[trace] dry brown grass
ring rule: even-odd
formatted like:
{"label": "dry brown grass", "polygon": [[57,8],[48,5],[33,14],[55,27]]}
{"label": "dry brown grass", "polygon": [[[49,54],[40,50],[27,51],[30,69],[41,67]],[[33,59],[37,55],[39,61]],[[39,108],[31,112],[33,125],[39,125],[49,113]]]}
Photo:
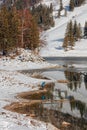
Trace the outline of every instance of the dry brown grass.
{"label": "dry brown grass", "polygon": [[13,55],[9,57],[12,59],[15,59],[16,55]]}
{"label": "dry brown grass", "polygon": [[48,92],[48,88],[51,89],[49,88],[54,86],[54,83],[48,83],[47,85],[46,83],[45,89],[41,90],[32,91],[26,92],[21,93],[17,95],[17,97],[25,99],[27,99],[25,103],[25,100],[22,100],[22,102],[17,102],[11,103],[11,104],[4,107],[5,109],[15,112],[24,114],[28,114],[28,115],[33,117],[37,115],[35,115],[35,109],[38,113],[39,107],[39,105],[43,103],[41,102],[45,102],[47,100],[43,100],[41,99],[43,95],[47,98],[53,98],[52,92],[51,94],[49,90]]}
{"label": "dry brown grass", "polygon": [[69,83],[69,81],[67,80],[57,80],[58,83]]}
{"label": "dry brown grass", "polygon": [[42,90],[38,90],[29,92],[25,92],[18,94],[18,97],[26,99],[39,100],[41,100],[42,95],[46,95],[47,91],[46,89]]}
{"label": "dry brown grass", "polygon": [[32,78],[43,79],[45,79],[50,80],[50,79],[38,73],[33,73],[35,74],[31,75]]}
{"label": "dry brown grass", "polygon": [[39,105],[43,102],[39,100],[37,101],[33,100],[35,101],[26,102],[18,103],[20,102],[15,102],[11,104],[4,107],[5,109],[11,111],[24,114],[28,114],[29,115],[34,113],[33,109],[34,110],[38,110],[39,109]]}

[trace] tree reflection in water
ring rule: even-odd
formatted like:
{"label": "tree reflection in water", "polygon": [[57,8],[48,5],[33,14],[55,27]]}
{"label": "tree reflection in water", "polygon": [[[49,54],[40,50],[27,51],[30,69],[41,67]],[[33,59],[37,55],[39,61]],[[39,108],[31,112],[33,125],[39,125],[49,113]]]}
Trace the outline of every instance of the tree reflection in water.
{"label": "tree reflection in water", "polygon": [[84,113],[85,114],[87,107],[85,103],[78,100],[75,100],[73,96],[70,98],[70,102],[71,110],[72,111],[76,109],[79,110],[81,118],[83,118]]}
{"label": "tree reflection in water", "polygon": [[64,72],[66,79],[70,82],[68,83],[67,84],[68,88],[71,90],[76,91],[78,87],[80,88],[81,87],[81,83],[82,79],[81,73],[74,72],[70,72],[66,70],[65,72],[64,70]]}

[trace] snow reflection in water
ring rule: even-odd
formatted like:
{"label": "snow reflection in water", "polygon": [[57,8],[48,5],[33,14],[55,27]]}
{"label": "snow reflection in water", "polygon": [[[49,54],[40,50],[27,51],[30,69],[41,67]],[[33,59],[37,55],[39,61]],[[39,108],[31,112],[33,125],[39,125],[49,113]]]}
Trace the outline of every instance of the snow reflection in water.
{"label": "snow reflection in water", "polygon": [[[68,113],[76,117],[84,118],[87,119],[87,84],[85,81],[84,83],[83,75],[81,73],[77,72],[72,72],[65,70],[67,71],[61,72],[61,71],[44,72],[43,75],[47,75],[49,78],[49,74],[52,79],[60,80],[60,79],[64,80],[68,80],[70,82],[66,83],[56,83],[54,88],[53,91],[54,98],[54,102],[50,104],[45,104],[44,106],[49,108],[51,109],[55,109],[65,113]],[[54,103],[55,101],[56,100],[62,100],[62,101],[58,103]]]}

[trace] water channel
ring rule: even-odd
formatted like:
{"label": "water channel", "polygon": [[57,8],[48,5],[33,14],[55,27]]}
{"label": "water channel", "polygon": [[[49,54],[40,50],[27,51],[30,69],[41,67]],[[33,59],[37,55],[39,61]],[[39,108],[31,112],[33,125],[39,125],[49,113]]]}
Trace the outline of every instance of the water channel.
{"label": "water channel", "polygon": [[[44,98],[47,99],[47,102],[45,102],[38,107],[40,108],[44,107],[43,111],[39,109],[41,116],[41,118],[39,114],[38,119],[41,120],[50,122],[53,124],[57,127],[59,128],[60,121],[57,120],[64,120],[68,121],[72,123],[73,120],[73,123],[74,121],[72,129],[70,127],[69,130],[86,130],[87,130],[87,126],[86,124],[83,128],[82,124],[79,124],[81,118],[81,122],[85,122],[85,120],[87,125],[87,58],[45,58],[48,62],[60,65],[62,66],[62,68],[58,68],[39,70],[35,70],[29,71],[29,72],[33,73],[34,72],[40,72],[40,74],[49,79],[54,80],[55,80],[55,85],[49,89],[48,96]],[[75,122],[78,122],[78,125],[80,125],[80,127],[75,127],[76,123]],[[66,114],[62,116],[61,115],[60,113]],[[27,72],[24,73],[28,73],[28,71]],[[79,119],[79,121],[76,120]],[[58,123],[59,121],[59,125]],[[65,130],[65,128],[63,129]],[[68,130],[68,128],[66,129]],[[44,97],[44,94],[43,95]],[[44,114],[41,114],[42,113]]]}

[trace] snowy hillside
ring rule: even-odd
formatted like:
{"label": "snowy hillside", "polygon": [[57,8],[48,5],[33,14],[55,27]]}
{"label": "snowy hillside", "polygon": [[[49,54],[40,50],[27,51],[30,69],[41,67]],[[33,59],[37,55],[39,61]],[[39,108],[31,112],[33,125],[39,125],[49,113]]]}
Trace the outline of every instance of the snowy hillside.
{"label": "snowy hillside", "polygon": [[[45,47],[41,49],[40,54],[40,55],[44,57],[49,56],[47,57],[52,56],[57,56],[61,57],[62,55],[62,57],[67,56],[87,56],[87,41],[86,39],[82,39],[82,40],[77,42],[73,50],[67,51],[65,52],[63,48],[62,49],[63,40],[64,36],[67,23],[68,21],[69,23],[69,20],[75,21],[76,20],[79,24],[80,22],[83,29],[85,22],[87,19],[87,3],[79,7],[76,7],[73,12],[70,12],[68,11],[67,16],[68,17],[63,16],[63,10],[61,13],[62,16],[59,18],[57,18],[55,17],[57,12],[58,12],[59,6],[58,0],[43,0],[43,3],[47,4],[45,5],[49,5],[49,3],[52,3],[53,5],[53,10],[54,8],[53,14],[55,22],[55,27],[52,28],[43,33],[43,38],[46,39],[47,44],[46,45]],[[63,0],[63,4],[64,8],[68,8],[66,9],[68,10],[69,2],[69,0]]]}
{"label": "snowy hillside", "polygon": [[[18,93],[37,90],[40,88],[38,87],[44,80],[46,83],[50,82],[54,82],[55,80],[38,79],[34,78],[29,75],[25,75],[25,74],[20,72],[20,70],[28,70],[39,69],[44,68],[44,69],[52,67],[58,67],[58,65],[53,65],[42,60],[44,59],[39,56],[34,54],[30,51],[28,50],[20,49],[20,55],[16,56],[10,55],[10,57],[0,57],[0,130],[59,130],[55,128],[55,127],[48,123],[48,124],[43,122],[37,121],[31,118],[26,116],[26,114],[20,114],[13,112],[15,113],[6,110],[2,107],[4,107],[9,104],[15,102],[20,102],[21,104],[21,99],[17,98],[16,97]],[[70,12],[68,11],[67,17],[64,17],[63,14],[63,10],[61,13],[62,17],[59,19],[55,17],[57,12],[58,12],[59,6],[59,1],[57,0],[42,0],[43,4],[45,4],[49,6],[51,2],[53,5],[53,10],[54,8],[53,14],[55,21],[55,27],[51,28],[52,29],[45,31],[47,32],[43,32],[42,36],[45,40],[46,38],[47,45],[42,48],[40,52],[40,55],[43,56],[60,56],[58,57],[65,56],[87,56],[87,40],[85,39],[80,40],[82,41],[77,42],[74,48],[74,50],[72,50],[65,52],[62,47],[63,40],[67,23],[71,18],[74,22],[75,18],[78,22],[80,22],[83,28],[85,21],[86,19],[87,21],[87,4],[80,6],[82,7],[74,8],[76,9],[72,12]],[[63,0],[63,3],[64,7],[68,9],[69,1],[70,0]]]}

